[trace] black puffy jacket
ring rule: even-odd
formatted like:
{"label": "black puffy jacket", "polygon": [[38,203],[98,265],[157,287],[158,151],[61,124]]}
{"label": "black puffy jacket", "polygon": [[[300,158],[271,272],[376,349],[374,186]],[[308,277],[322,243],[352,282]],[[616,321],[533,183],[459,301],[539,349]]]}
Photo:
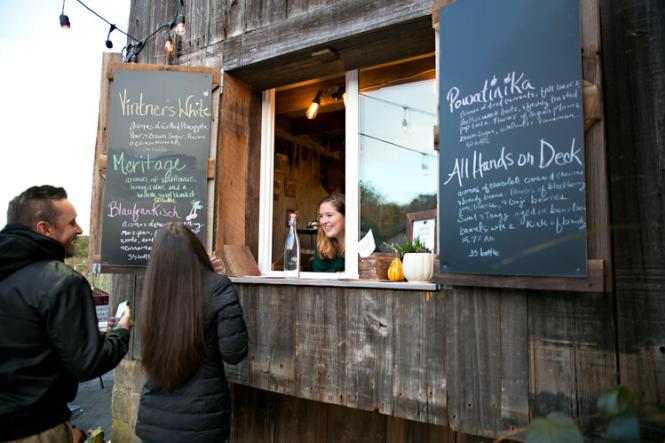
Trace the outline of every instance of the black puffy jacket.
{"label": "black puffy jacket", "polygon": [[12,440],[41,432],[69,419],[70,413],[67,404],[75,398],[79,382],[97,377],[114,368],[128,351],[129,331],[121,329],[105,334],[99,332],[92,293],[86,278],[63,263],[65,249],[57,242],[20,225],[7,225],[0,233],[0,441]]}
{"label": "black puffy jacket", "polygon": [[211,273],[207,276],[204,309],[205,353],[199,367],[194,374],[183,386],[172,392],[162,391],[149,377],[142,390],[136,428],[136,433],[143,441],[165,443],[185,443],[224,442],[230,435],[230,394],[223,363],[238,364],[248,353],[248,336],[241,306],[236,292],[230,280],[222,275]]}

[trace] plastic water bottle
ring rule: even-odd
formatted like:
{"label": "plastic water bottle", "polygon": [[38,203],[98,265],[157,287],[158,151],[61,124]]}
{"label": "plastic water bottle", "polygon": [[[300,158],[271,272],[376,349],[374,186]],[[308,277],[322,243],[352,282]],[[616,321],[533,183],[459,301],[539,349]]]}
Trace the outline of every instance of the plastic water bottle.
{"label": "plastic water bottle", "polygon": [[290,277],[299,277],[300,267],[300,247],[296,229],[297,225],[297,217],[295,213],[291,213],[289,220],[289,229],[285,243],[284,254],[284,266],[285,276]]}

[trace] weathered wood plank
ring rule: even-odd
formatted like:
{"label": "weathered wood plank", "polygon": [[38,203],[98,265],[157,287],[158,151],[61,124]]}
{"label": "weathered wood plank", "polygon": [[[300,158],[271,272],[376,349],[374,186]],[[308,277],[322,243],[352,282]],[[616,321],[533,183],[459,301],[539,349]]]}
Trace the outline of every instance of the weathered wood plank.
{"label": "weathered wood plank", "polygon": [[[370,30],[356,35],[327,42],[318,46],[334,48],[340,55],[339,59],[333,62],[323,63],[317,58],[312,56],[313,50],[321,48],[314,46],[290,52],[283,51],[271,58],[249,64],[238,63],[233,65],[228,64],[234,50],[233,46],[242,43],[229,41],[225,42],[224,49],[225,53],[224,66],[226,70],[232,70],[233,74],[259,89],[265,89],[326,76],[337,73],[342,73],[346,70],[375,65],[409,57],[422,55],[434,51],[434,34],[429,24],[429,17],[422,17],[379,29]],[[244,34],[236,38],[245,38]]]}
{"label": "weathered wood plank", "polygon": [[[265,26],[235,38],[228,38],[225,45],[224,68],[228,70],[254,63],[287,53],[318,45],[326,45],[330,42],[338,39],[418,18],[431,16],[431,1],[404,2],[396,0],[372,0],[363,2],[361,14],[358,9],[359,3],[355,0],[340,0],[325,7],[312,10],[289,19],[276,22],[270,26]],[[246,22],[250,23],[255,19],[247,17]],[[274,39],[277,34],[280,39]]]}
{"label": "weathered wood plank", "polygon": [[287,6],[287,0],[245,0],[245,34],[260,28],[265,27],[277,22],[282,22],[286,20]]}
{"label": "weathered wood plank", "polygon": [[295,364],[298,372],[297,387],[297,392],[300,397],[331,403],[338,403],[342,390],[342,371],[345,365],[344,356],[344,345],[343,334],[347,327],[346,322],[346,316],[341,314],[346,311],[346,300],[342,289],[336,288],[329,291],[318,291],[305,294],[306,288],[297,288],[297,297],[295,319],[295,339],[296,343]]}
{"label": "weathered wood plank", "polygon": [[447,285],[521,289],[536,289],[552,291],[605,292],[605,260],[587,260],[587,277],[583,278],[555,277],[502,276],[492,275],[445,273],[434,272],[433,281]]}
{"label": "weathered wood plank", "polygon": [[249,98],[249,114],[248,123],[249,131],[247,160],[248,164],[246,180],[245,223],[245,243],[250,249],[254,257],[258,257],[259,227],[257,220],[259,220],[260,181],[261,149],[261,114],[262,102],[260,90],[252,89]]}
{"label": "weathered wood plank", "polygon": [[246,184],[248,164],[248,150],[251,116],[251,90],[249,86],[230,75],[224,74],[217,157],[218,161],[217,196],[216,250],[222,250],[224,244],[237,245],[246,245],[246,221],[245,217],[246,199]]}
{"label": "weathered wood plank", "polygon": [[[444,337],[442,330],[444,297],[436,293],[328,288],[237,284],[250,335],[250,352],[247,360],[226,372],[230,381],[308,399],[364,410],[372,410],[423,422],[446,423],[446,382],[444,374]],[[402,355],[399,360],[394,359],[398,352]],[[434,357],[427,352],[437,352]]]}
{"label": "weathered wood plank", "polygon": [[109,111],[111,100],[111,83],[106,74],[111,64],[120,62],[121,58],[118,53],[104,53],[102,60],[102,72],[100,84],[100,98],[98,122],[92,173],[92,186],[90,210],[90,228],[88,254],[88,263],[100,263],[102,231],[102,208],[106,169],[106,161],[108,150],[108,139],[107,130]]}
{"label": "weathered wood plank", "polygon": [[367,410],[377,409],[380,413],[391,414],[393,410],[393,353],[391,341],[394,336],[393,323],[393,298],[388,293],[382,294],[372,291],[360,291],[357,295],[349,293],[347,305],[348,327],[345,332],[346,350],[346,364],[344,370],[344,389],[345,405],[356,408]]}
{"label": "weathered wood plank", "polygon": [[394,315],[392,336],[393,344],[393,382],[394,402],[393,413],[398,416],[412,418],[419,421],[427,420],[428,389],[426,376],[427,360],[437,358],[433,355],[426,355],[424,350],[428,337],[425,336],[426,328],[423,297],[396,297],[393,309],[400,315]]}
{"label": "weathered wood plank", "polygon": [[499,433],[510,431],[527,426],[529,419],[529,373],[528,354],[527,291],[502,290],[500,295],[501,299],[501,385]]}
{"label": "weathered wood plank", "polygon": [[331,2],[328,0],[287,0],[287,17],[289,18],[306,13],[312,11],[316,10],[329,4]]}
{"label": "weathered wood plank", "polygon": [[[665,16],[665,2],[641,2],[633,0],[610,0],[602,3],[603,59],[610,178],[609,182],[613,228],[612,233],[614,258],[620,382],[628,386],[641,404],[663,404],[665,397],[665,249],[665,234],[663,214],[665,214],[665,140],[663,136],[665,116],[665,30],[662,23]],[[665,439],[662,427],[643,429],[653,442]]]}
{"label": "weathered wood plank", "polygon": [[496,435],[496,431],[501,428],[502,381],[501,300],[499,290],[472,288],[458,288],[446,297],[445,334],[447,339],[446,374],[447,378],[449,418],[450,427],[454,430],[475,435]]}
{"label": "weathered wood plank", "polygon": [[529,295],[528,302],[529,358],[530,412],[533,417],[544,416],[553,411],[561,411],[576,419],[585,435],[601,436],[603,427],[595,404],[603,388],[614,385],[617,381],[613,313],[611,298],[595,294],[582,297],[574,293],[562,293],[555,297],[534,293]]}
{"label": "weathered wood plank", "polygon": [[430,425],[426,424],[394,417],[387,417],[386,443],[401,443],[405,442],[434,443],[456,443],[455,433],[449,427]]}
{"label": "weathered wood plank", "polygon": [[350,409],[334,405],[329,405],[327,413],[327,425],[325,431],[325,437],[326,441],[335,442],[346,442],[359,441],[371,443],[382,443],[386,441],[386,416],[373,412]]}
{"label": "weathered wood plank", "polygon": [[[109,316],[114,315],[119,303],[128,299],[132,314],[132,318],[134,322],[138,315],[136,291],[136,274],[113,274],[111,277],[111,285],[109,296],[109,304],[108,308]],[[137,329],[131,330],[130,346],[128,352],[125,358],[136,358],[137,354],[137,345],[140,353],[140,341],[137,337]]]}

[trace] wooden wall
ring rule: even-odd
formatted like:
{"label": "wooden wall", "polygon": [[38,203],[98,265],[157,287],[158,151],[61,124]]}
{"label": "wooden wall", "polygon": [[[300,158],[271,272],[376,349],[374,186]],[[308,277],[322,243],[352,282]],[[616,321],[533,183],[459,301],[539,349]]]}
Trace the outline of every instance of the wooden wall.
{"label": "wooden wall", "polygon": [[[612,216],[612,240],[614,251],[615,312],[617,325],[616,343],[619,381],[627,385],[642,403],[663,405],[665,401],[665,1],[606,0],[602,12],[605,84]],[[648,431],[662,440],[662,428],[650,424]]]}
{"label": "wooden wall", "polygon": [[[614,288],[610,294],[589,294],[482,288],[452,288],[435,293],[302,287],[239,285],[249,324],[252,350],[249,359],[229,375],[246,386],[234,429],[272,435],[255,441],[289,441],[285,430],[312,429],[310,422],[339,433],[349,421],[362,422],[384,436],[391,416],[452,428],[460,442],[471,435],[490,436],[527,424],[531,418],[562,410],[575,418],[589,441],[603,441],[606,423],[599,417],[595,402],[603,388],[625,382],[643,403],[663,404],[665,393],[665,196],[665,72],[664,47],[665,6],[659,1],[613,0],[581,0],[584,78],[602,87],[606,117],[587,131],[587,148],[609,154],[609,161],[589,165],[591,174],[606,185],[589,194],[591,248],[594,255],[613,258],[607,276]],[[382,26],[401,21],[414,22],[428,14],[432,1],[247,1],[219,2],[187,1],[188,31],[179,55],[170,62],[245,69],[245,79],[257,78],[251,67],[267,66],[278,45],[261,49],[256,43],[271,38],[280,45],[279,30],[293,29],[282,37],[282,47],[297,54],[321,43],[315,27],[294,36],[294,24],[321,23],[321,35],[331,40],[350,38],[362,26]],[[176,2],[132,1],[130,34],[144,35],[175,13]],[[166,63],[159,47],[148,46],[140,62]],[[654,441],[663,441],[663,429],[645,422],[645,435]],[[234,441],[249,441],[236,432]],[[612,227],[611,238],[606,230],[608,218]],[[346,23],[336,30],[329,23]]]}

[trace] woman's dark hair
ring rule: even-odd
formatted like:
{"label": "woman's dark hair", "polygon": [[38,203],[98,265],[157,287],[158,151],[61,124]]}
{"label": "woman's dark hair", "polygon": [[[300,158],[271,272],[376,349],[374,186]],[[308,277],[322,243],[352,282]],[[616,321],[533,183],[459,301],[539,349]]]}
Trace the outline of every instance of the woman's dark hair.
{"label": "woman's dark hair", "polygon": [[[319,227],[317,234],[317,253],[321,259],[333,259],[338,256],[344,256],[345,250],[345,246],[344,242],[340,242],[336,239],[332,239],[326,236],[322,227]],[[321,205],[325,203],[331,203],[336,210],[345,216],[345,196],[342,194],[332,194],[320,200],[318,207],[320,210]]]}
{"label": "woman's dark hair", "polygon": [[170,222],[158,233],[154,241],[145,276],[140,315],[140,329],[143,367],[150,378],[163,390],[172,391],[183,385],[199,365],[204,351],[203,308],[204,276],[209,271],[213,271],[207,254],[203,246],[194,233],[181,223]]}
{"label": "woman's dark hair", "polygon": [[67,194],[64,188],[47,185],[40,186],[32,186],[11,200],[8,206],[7,215],[7,224],[19,224],[27,227],[32,228],[40,221],[46,221],[54,226],[59,213],[52,203],[55,200],[67,199]]}

